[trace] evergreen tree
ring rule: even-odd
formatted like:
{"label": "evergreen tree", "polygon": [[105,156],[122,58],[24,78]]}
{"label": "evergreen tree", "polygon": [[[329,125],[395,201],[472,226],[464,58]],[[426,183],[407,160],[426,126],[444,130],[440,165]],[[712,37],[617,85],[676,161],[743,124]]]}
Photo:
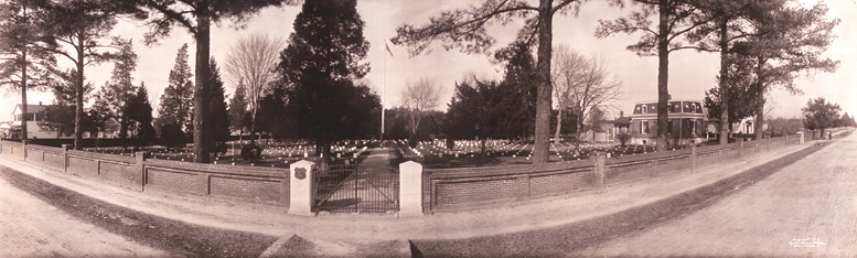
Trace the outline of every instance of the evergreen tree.
{"label": "evergreen tree", "polygon": [[[728,120],[719,124],[727,126],[719,130],[725,130],[727,134],[732,130],[731,126],[745,118],[752,116],[755,111],[759,95],[763,94],[751,85],[755,82],[753,70],[755,63],[747,54],[750,46],[745,42],[737,42],[732,47],[725,63],[727,64],[725,77],[720,75],[716,77],[718,85],[705,92],[704,105],[708,112],[708,120],[721,122],[724,117]],[[722,114],[723,110],[729,113],[725,116]],[[726,104],[726,109],[723,108],[724,100]],[[721,93],[725,90],[725,94]]]}
{"label": "evergreen tree", "polygon": [[132,132],[133,138],[138,139],[136,147],[150,144],[155,135],[155,131],[152,125],[153,120],[152,115],[153,109],[148,99],[148,93],[145,85],[141,83],[140,87],[135,87],[132,95],[126,104],[122,111],[128,120],[129,128]]}
{"label": "evergreen tree", "polygon": [[851,117],[849,116],[847,112],[845,112],[842,116],[837,122],[837,126],[843,126],[848,127],[852,126],[851,123]]}
{"label": "evergreen tree", "polygon": [[828,102],[822,97],[811,99],[807,102],[807,106],[802,109],[804,117],[804,124],[807,129],[812,130],[820,129],[823,137],[826,128],[831,128],[835,126],[835,122],[839,117],[838,113],[841,109],[839,105]]}
{"label": "evergreen tree", "polygon": [[68,0],[66,1],[47,1],[43,2],[48,10],[44,27],[53,35],[53,39],[67,46],[53,49],[52,52],[60,56],[64,56],[73,63],[76,73],[73,80],[75,87],[75,123],[74,148],[78,150],[83,149],[81,144],[85,115],[83,108],[84,104],[85,70],[86,66],[108,61],[115,57],[115,45],[103,41],[109,37],[109,33],[117,23],[117,14],[132,14],[139,15],[127,1],[89,0]]}
{"label": "evergreen tree", "polygon": [[515,138],[526,139],[531,135],[535,126],[537,90],[536,62],[529,45],[517,42],[496,53],[495,59],[506,62],[504,79],[497,87],[498,94],[504,96],[497,104],[499,108],[505,110],[499,113],[505,114],[497,118],[501,137],[511,139]]}
{"label": "evergreen tree", "polygon": [[170,124],[177,125],[184,128],[185,133],[192,132],[192,120],[191,118],[193,106],[192,98],[194,89],[191,79],[193,77],[188,62],[188,45],[184,44],[178,51],[173,69],[170,72],[168,85],[160,99],[159,116],[159,124],[165,125]]}
{"label": "evergreen tree", "polygon": [[295,134],[293,123],[290,123],[290,117],[282,114],[288,114],[288,110],[286,109],[285,94],[285,90],[282,88],[275,88],[272,92],[261,99],[259,103],[259,108],[256,121],[256,130],[268,132],[270,136],[277,140],[281,140],[285,139],[294,138]]}
{"label": "evergreen tree", "polygon": [[499,89],[497,83],[492,81],[486,82],[474,79],[455,84],[455,94],[449,105],[447,116],[447,123],[448,137],[451,139],[479,139],[481,142],[481,149],[477,165],[482,165],[487,139],[497,137],[501,127],[498,124],[506,114],[504,109],[500,103],[504,101],[504,96]]}
{"label": "evergreen tree", "polygon": [[230,133],[230,123],[225,100],[224,91],[224,84],[221,78],[220,71],[213,56],[210,60],[210,73],[211,77],[209,82],[210,90],[208,99],[212,102],[209,105],[210,128],[209,127],[213,145],[211,149],[216,158],[217,153],[225,153],[226,149],[226,141],[228,140]]}
{"label": "evergreen tree", "polygon": [[108,113],[102,115],[115,121],[119,128],[118,135],[120,139],[128,139],[131,123],[125,111],[127,104],[137,93],[137,86],[133,85],[133,78],[131,74],[136,68],[138,56],[133,51],[133,43],[130,39],[127,41],[121,40],[117,40],[113,43],[119,47],[120,51],[114,57],[115,62],[113,71],[110,79],[101,89],[100,97],[97,101],[103,102],[102,105],[108,108]]}
{"label": "evergreen tree", "polygon": [[[839,65],[839,61],[833,60],[823,55],[836,37],[832,30],[839,24],[839,19],[827,20],[826,15],[829,8],[821,1],[810,9],[793,6],[787,3],[779,6],[779,8],[758,18],[756,23],[759,33],[748,39],[749,43],[753,48],[749,55],[755,62],[753,69],[757,81],[752,85],[757,92],[767,92],[777,88],[781,88],[792,94],[802,94],[801,90],[796,87],[793,80],[803,73],[807,76],[812,76],[813,72],[835,72]],[[758,94],[756,103],[755,122],[757,140],[762,138],[762,127],[764,119],[764,95]]]}
{"label": "evergreen tree", "polygon": [[372,92],[367,86],[354,84],[353,80],[364,77],[369,70],[368,63],[361,62],[366,56],[369,46],[363,35],[364,24],[356,10],[356,1],[321,0],[305,2],[294,23],[294,32],[290,35],[289,45],[282,53],[279,68],[285,80],[291,85],[288,96],[290,108],[289,114],[298,122],[299,137],[311,140],[316,144],[316,149],[323,157],[322,164],[330,157],[332,144],[342,139],[368,137],[376,131],[366,132],[378,126],[368,124],[376,118],[373,112],[377,110],[380,115],[380,98]]}

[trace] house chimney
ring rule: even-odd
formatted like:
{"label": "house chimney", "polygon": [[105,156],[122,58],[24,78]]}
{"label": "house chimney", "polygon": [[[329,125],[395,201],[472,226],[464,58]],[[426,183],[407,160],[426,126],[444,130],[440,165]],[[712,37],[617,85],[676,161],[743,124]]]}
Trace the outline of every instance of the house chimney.
{"label": "house chimney", "polygon": [[624,111],[620,111],[619,118],[623,118],[624,116]]}
{"label": "house chimney", "polygon": [[40,100],[39,102],[39,106],[42,106],[42,102]]}

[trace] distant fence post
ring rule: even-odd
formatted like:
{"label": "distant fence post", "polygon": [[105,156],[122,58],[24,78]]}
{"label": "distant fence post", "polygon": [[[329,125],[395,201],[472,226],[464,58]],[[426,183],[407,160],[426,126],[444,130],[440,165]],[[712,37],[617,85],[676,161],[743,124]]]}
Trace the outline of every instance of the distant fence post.
{"label": "distant fence post", "polygon": [[71,144],[62,144],[61,146],[63,153],[62,152],[63,158],[63,172],[66,173],[67,173],[68,167],[68,151],[71,147]]}
{"label": "distant fence post", "polygon": [[312,208],[315,201],[314,175],[315,163],[306,160],[302,160],[290,165],[290,201],[288,214],[291,214],[303,216],[313,216]]}
{"label": "distant fence post", "polygon": [[606,157],[605,153],[600,151],[596,151],[595,162],[593,171],[595,175],[597,184],[602,187],[606,187]]}
{"label": "distant fence post", "polygon": [[140,191],[143,192],[145,187],[146,181],[146,173],[144,165],[144,161],[150,158],[150,152],[144,151],[136,152],[136,171],[139,171],[140,174],[135,178],[135,182],[140,186]]}
{"label": "distant fence post", "polygon": [[739,149],[739,154],[740,160],[744,161],[744,141],[745,140],[741,139]]}
{"label": "distant fence post", "polygon": [[410,217],[423,216],[423,199],[423,186],[422,182],[423,176],[423,166],[419,163],[412,161],[408,161],[399,164],[399,217]]}
{"label": "distant fence post", "polygon": [[694,172],[696,171],[697,167],[697,147],[696,143],[691,143],[691,152],[690,156],[691,164],[691,171]]}

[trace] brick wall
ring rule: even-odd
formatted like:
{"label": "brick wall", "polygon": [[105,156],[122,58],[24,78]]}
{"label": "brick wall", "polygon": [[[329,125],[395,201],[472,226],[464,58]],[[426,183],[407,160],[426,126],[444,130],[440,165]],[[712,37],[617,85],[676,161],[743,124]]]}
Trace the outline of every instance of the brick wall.
{"label": "brick wall", "polygon": [[[423,172],[423,195],[422,200],[424,213],[445,212],[452,212],[521,203],[548,196],[591,190],[602,187],[596,170],[594,159],[586,160],[533,165],[512,165],[451,169],[428,169]],[[642,154],[608,158],[604,165],[605,184],[614,184],[634,182],[693,171],[693,156],[697,166],[738,159],[742,157],[799,143],[797,135],[784,137],[724,145],[697,147],[695,157],[690,149]]]}
{"label": "brick wall", "polygon": [[534,198],[583,190],[591,187],[591,180],[586,179],[592,171],[593,164],[588,161],[572,161],[564,162],[534,165],[519,165],[456,169],[437,169],[424,171],[423,209],[428,212],[456,211],[489,207],[510,203],[521,202]]}
{"label": "brick wall", "polygon": [[0,157],[7,159],[23,160],[36,166],[56,171],[69,173],[92,179],[141,191],[153,191],[174,194],[198,196],[231,202],[259,204],[282,207],[289,207],[289,170],[285,168],[252,167],[215,164],[198,164],[187,162],[148,159],[135,155],[120,155],[70,150],[60,148],[0,140]]}

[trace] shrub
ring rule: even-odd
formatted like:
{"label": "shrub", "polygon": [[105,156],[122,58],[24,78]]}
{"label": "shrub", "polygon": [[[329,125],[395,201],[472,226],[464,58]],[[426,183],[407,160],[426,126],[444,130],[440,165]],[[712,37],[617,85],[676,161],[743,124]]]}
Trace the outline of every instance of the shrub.
{"label": "shrub", "polygon": [[183,147],[186,141],[184,133],[181,129],[179,125],[168,124],[161,127],[161,138],[162,144],[169,150],[170,148]]}
{"label": "shrub", "polygon": [[408,144],[410,148],[416,148],[419,142],[417,137],[415,136],[417,135],[412,135],[408,140]]}
{"label": "shrub", "polygon": [[625,131],[622,131],[617,134],[617,138],[620,142],[622,147],[626,146],[626,145],[631,138],[632,136],[629,132]]}
{"label": "shrub", "polygon": [[213,147],[210,151],[213,155],[212,158],[216,159],[218,156],[226,154],[226,153],[228,149],[228,145],[224,142],[216,142]]}
{"label": "shrub", "polygon": [[250,144],[242,147],[241,152],[240,154],[245,161],[252,162],[257,160],[261,158],[262,148],[259,146],[255,144]]}

